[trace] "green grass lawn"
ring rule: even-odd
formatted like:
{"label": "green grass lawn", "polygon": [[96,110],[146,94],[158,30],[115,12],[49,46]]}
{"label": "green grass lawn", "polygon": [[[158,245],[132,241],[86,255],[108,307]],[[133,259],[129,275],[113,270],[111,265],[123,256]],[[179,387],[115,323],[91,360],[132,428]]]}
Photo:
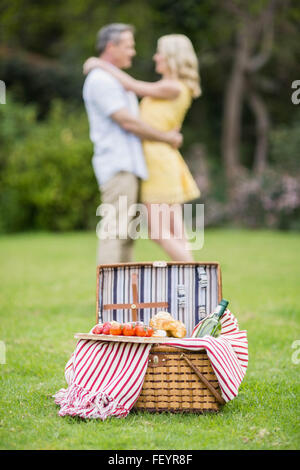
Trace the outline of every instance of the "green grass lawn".
{"label": "green grass lawn", "polygon": [[[248,329],[249,349],[249,367],[238,396],[215,415],[186,415],[131,413],[124,419],[111,418],[104,422],[97,420],[86,421],[70,417],[60,418],[51,395],[66,385],[64,377],[64,366],[76,344],[74,332],[88,331],[95,321],[96,286],[96,267],[95,262],[96,238],[94,233],[68,233],[63,234],[31,233],[0,237],[0,340],[6,344],[6,364],[0,364],[0,449],[7,449],[221,449],[300,449],[299,416],[299,364],[291,359],[300,357],[292,347],[293,342],[300,339],[300,238],[298,234],[261,231],[227,230],[206,230],[204,249],[195,253],[195,259],[203,261],[219,261],[222,269],[223,296],[230,300],[230,310],[238,317],[240,329]],[[136,245],[136,261],[168,259],[155,243],[140,239]]]}

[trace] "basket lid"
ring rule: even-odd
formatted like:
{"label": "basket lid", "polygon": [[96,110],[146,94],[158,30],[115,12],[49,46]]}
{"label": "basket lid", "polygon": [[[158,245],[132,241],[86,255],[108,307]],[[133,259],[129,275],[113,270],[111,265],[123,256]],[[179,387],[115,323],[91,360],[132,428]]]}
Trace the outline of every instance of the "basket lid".
{"label": "basket lid", "polygon": [[185,324],[187,331],[187,336],[190,336],[194,327],[200,320],[213,311],[222,297],[221,272],[219,262],[176,262],[156,261],[143,263],[126,263],[99,265],[97,269],[97,322],[101,322],[115,320],[121,322],[139,320],[149,324],[150,318],[160,311],[168,311],[172,316]]}

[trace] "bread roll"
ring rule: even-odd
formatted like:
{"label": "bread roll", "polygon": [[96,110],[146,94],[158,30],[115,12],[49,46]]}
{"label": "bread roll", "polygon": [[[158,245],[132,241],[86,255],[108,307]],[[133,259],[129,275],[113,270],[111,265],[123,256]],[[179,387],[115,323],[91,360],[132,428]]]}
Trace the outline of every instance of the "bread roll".
{"label": "bread roll", "polygon": [[182,338],[186,336],[186,328],[184,324],[178,320],[174,320],[170,325],[170,329],[167,331],[171,333],[171,335],[177,338]]}
{"label": "bread roll", "polygon": [[172,336],[178,338],[182,338],[186,336],[186,329],[184,324],[178,320],[174,320],[172,316],[167,312],[162,311],[157,313],[150,321],[150,326],[157,330],[165,330],[168,334],[168,336]]}
{"label": "bread roll", "polygon": [[162,312],[158,312],[150,321],[150,326],[155,329],[162,330],[166,330],[166,326],[170,323],[169,322],[173,320],[172,316],[167,312],[161,311]]}

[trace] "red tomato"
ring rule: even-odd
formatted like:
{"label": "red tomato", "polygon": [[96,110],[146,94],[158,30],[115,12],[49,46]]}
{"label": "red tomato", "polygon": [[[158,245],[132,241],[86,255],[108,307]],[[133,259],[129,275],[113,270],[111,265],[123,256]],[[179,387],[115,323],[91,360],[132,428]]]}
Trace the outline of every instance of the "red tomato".
{"label": "red tomato", "polygon": [[123,327],[123,335],[126,336],[135,336],[135,327],[134,325],[130,323],[125,323]]}
{"label": "red tomato", "polygon": [[109,322],[105,322],[103,325],[103,329],[102,333],[107,335],[110,334],[111,323]]}
{"label": "red tomato", "polygon": [[116,322],[115,322],[111,324],[110,330],[110,334],[113,335],[122,335],[122,328],[121,324],[120,324]]}
{"label": "red tomato", "polygon": [[93,334],[102,334],[103,330],[103,326],[99,324],[95,326],[92,331]]}
{"label": "red tomato", "polygon": [[149,326],[150,327],[146,327],[146,337],[150,337],[154,334],[154,330],[153,328]]}
{"label": "red tomato", "polygon": [[135,332],[136,336],[143,337],[145,337],[147,332],[145,326],[139,325],[138,324],[135,328]]}

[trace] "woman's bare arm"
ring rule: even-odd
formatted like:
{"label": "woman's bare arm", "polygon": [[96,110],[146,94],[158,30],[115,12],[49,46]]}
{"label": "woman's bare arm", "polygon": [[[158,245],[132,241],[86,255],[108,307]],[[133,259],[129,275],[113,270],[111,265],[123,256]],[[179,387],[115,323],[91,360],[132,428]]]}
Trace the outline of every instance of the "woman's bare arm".
{"label": "woman's bare arm", "polygon": [[124,87],[126,89],[133,92],[140,97],[147,96],[164,99],[174,99],[180,94],[180,85],[176,80],[168,79],[162,79],[156,82],[148,82],[137,80],[135,79],[125,72],[111,65],[109,62],[94,57],[87,60],[84,65],[83,70],[86,75],[92,68],[100,67],[108,72],[116,78]]}

